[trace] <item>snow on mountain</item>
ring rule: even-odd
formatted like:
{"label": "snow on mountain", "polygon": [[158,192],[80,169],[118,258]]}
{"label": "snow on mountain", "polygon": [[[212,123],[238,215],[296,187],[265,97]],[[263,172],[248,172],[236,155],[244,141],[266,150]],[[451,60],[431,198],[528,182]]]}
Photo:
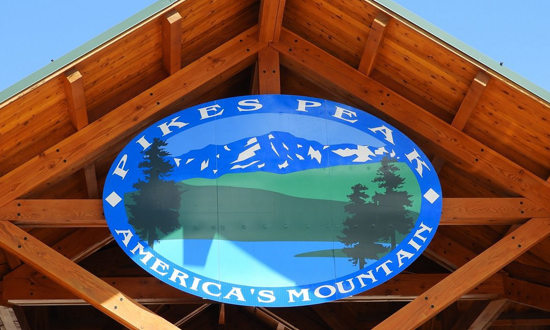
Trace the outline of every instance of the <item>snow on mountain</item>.
{"label": "snow on mountain", "polygon": [[199,150],[193,150],[182,155],[172,155],[175,168],[171,177],[177,181],[195,177],[215,178],[227,173],[263,171],[278,173],[288,173],[313,168],[321,168],[339,165],[348,165],[380,161],[386,155],[395,156],[393,149],[390,153],[385,147],[376,148],[371,146],[351,144],[325,145],[318,142],[296,137],[289,133],[281,132],[271,132],[265,135],[245,138],[225,145],[211,145]]}

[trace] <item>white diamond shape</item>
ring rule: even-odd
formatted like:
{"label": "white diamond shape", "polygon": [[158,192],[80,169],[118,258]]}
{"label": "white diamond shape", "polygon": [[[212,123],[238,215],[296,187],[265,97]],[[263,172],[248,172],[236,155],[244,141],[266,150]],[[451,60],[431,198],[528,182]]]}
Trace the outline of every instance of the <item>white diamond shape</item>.
{"label": "white diamond shape", "polygon": [[113,191],[109,196],[104,199],[113,207],[115,207],[122,199],[120,196]]}
{"label": "white diamond shape", "polygon": [[432,204],[441,196],[431,188],[422,196]]}

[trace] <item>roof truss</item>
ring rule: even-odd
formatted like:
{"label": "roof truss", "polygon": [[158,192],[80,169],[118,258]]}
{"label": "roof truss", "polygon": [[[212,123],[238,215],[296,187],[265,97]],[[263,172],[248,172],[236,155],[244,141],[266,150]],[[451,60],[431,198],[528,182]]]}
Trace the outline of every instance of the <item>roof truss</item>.
{"label": "roof truss", "polygon": [[[286,0],[271,1],[263,0],[260,5],[258,25],[236,36],[202,57],[182,67],[182,17],[178,11],[162,12],[162,32],[163,64],[168,76],[99,119],[89,124],[82,75],[74,66],[66,72],[64,83],[71,118],[76,132],[0,178],[0,243],[5,249],[51,277],[53,281],[37,277],[35,271],[27,265],[20,265],[16,258],[10,265],[14,269],[3,281],[3,296],[10,302],[20,304],[82,303],[84,299],[127,326],[140,326],[129,321],[142,308],[129,298],[127,307],[114,309],[104,303],[110,299],[105,294],[126,299],[120,292],[146,303],[203,302],[150,278],[98,278],[83,272],[74,262],[81,260],[113,240],[104,228],[80,228],[49,248],[14,225],[36,227],[105,227],[100,200],[45,200],[17,199],[44,184],[50,185],[79,170],[84,169],[89,198],[98,198],[97,178],[94,162],[99,156],[157,118],[161,118],[174,105],[189,97],[214,81],[227,79],[258,61],[252,81],[252,91],[260,93],[281,93],[281,66],[372,111],[389,117],[399,126],[412,131],[429,141],[445,158],[435,158],[434,163],[438,168],[447,160],[470,174],[483,177],[521,197],[511,198],[445,198],[442,225],[522,225],[477,257],[475,252],[444,235],[437,236],[425,254],[454,272],[448,276],[440,274],[402,274],[381,286],[346,301],[413,301],[379,326],[407,325],[419,326],[454,301],[461,298],[494,299],[472,325],[486,326],[491,323],[508,300],[550,311],[545,299],[550,293],[549,287],[495,273],[550,234],[548,203],[550,199],[550,183],[463,132],[465,126],[491,79],[485,70],[480,70],[472,81],[452,122],[448,123],[371,77],[382,41],[391,17],[381,12],[374,18],[357,69],[349,65],[302,37],[282,27]],[[279,328],[295,327],[268,310],[250,310],[262,320]],[[37,258],[36,249],[42,249],[54,263],[45,266]],[[98,287],[98,292],[90,292],[77,283],[83,279]],[[74,271],[75,277],[64,278],[59,271],[61,265]],[[143,322],[165,322],[146,311]],[[506,269],[512,276],[522,271],[512,264]],[[220,308],[219,325],[225,324],[225,308]],[[192,318],[210,305],[204,304],[198,312],[187,315]],[[59,284],[73,292],[59,289]],[[30,279],[41,285],[30,284]],[[31,179],[27,173],[36,173]]]}

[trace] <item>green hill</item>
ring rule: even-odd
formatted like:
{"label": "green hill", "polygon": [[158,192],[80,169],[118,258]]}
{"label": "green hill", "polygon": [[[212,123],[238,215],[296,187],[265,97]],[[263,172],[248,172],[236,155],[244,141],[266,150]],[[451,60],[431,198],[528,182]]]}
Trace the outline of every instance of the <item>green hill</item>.
{"label": "green hill", "polygon": [[[268,190],[295,197],[347,202],[352,186],[359,183],[369,187],[368,194],[372,196],[376,191],[380,192],[379,188],[373,185],[371,181],[376,175],[380,162],[358,165],[344,165],[318,169],[312,169],[285,174],[280,174],[268,172],[228,173],[216,179],[195,178],[181,181],[185,184],[195,186],[219,186],[249,188]],[[405,163],[395,163],[399,169],[398,174],[405,179],[406,184],[403,188],[413,195],[413,205],[410,210],[418,212],[420,208],[420,191],[413,172]]]}

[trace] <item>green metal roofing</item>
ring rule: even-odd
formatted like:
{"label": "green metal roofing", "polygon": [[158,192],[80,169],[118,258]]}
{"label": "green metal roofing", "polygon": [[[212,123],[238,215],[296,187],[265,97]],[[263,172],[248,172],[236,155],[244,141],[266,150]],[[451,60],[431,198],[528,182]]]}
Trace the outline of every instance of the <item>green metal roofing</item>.
{"label": "green metal roofing", "polygon": [[[178,0],[158,0],[158,1],[139,12],[58,59],[4,90],[0,92],[0,103],[23,91],[38,82],[102,45],[161,11],[176,2]],[[473,48],[430,23],[424,19],[391,0],[372,0],[375,2],[429,33],[454,48],[477,61],[483,65],[512,81],[546,101],[550,103],[550,92],[540,87],[513,71],[505,67],[501,66],[498,62]]]}

